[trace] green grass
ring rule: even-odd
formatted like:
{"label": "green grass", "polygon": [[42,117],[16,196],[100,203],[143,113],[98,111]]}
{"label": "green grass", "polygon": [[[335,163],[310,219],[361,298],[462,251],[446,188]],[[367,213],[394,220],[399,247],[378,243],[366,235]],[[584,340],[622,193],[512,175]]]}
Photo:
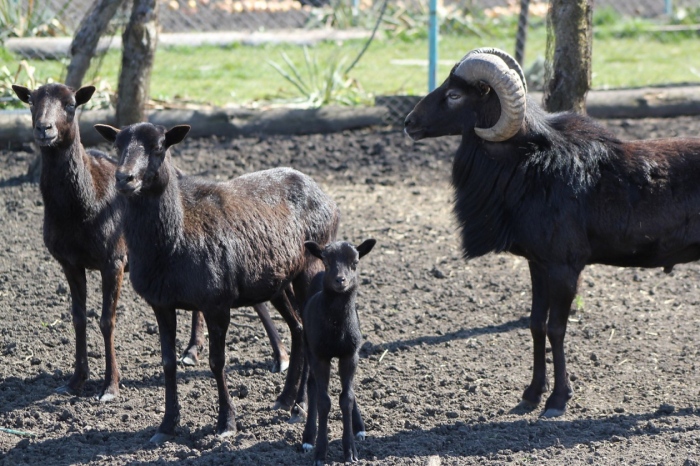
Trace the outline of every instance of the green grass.
{"label": "green grass", "polygon": [[[294,89],[267,61],[282,63],[282,51],[298,66],[304,67],[303,48],[290,45],[274,45],[252,46],[233,45],[228,47],[166,48],[158,49],[151,81],[151,94],[154,99],[169,101],[184,100],[215,105],[262,103],[296,96]],[[678,37],[673,40],[651,40],[647,37],[616,38],[609,33],[595,39],[593,49],[593,88],[624,87],[700,81],[700,72],[687,57],[700,57],[700,39]],[[427,40],[423,38],[410,39],[376,40],[349,76],[357,80],[365,91],[373,95],[424,94],[427,88]],[[440,38],[438,80],[443,80],[455,62],[471,49],[483,46],[496,46],[513,53],[513,37],[500,31],[498,35],[489,39],[465,36],[444,36]],[[363,41],[348,41],[343,44],[323,43],[310,49],[320,63],[332,56],[346,55],[348,64],[363,46]],[[59,82],[64,75],[65,63],[54,61],[31,60],[30,64],[36,67],[36,81],[42,82],[51,77]],[[116,91],[121,53],[114,51],[105,56],[97,77],[107,80]],[[526,55],[526,67],[539,56],[545,55],[545,28],[530,30]],[[17,69],[18,59],[0,48],[0,67],[6,66],[13,72]],[[89,79],[96,72],[90,70]],[[424,63],[411,64],[411,60]]]}

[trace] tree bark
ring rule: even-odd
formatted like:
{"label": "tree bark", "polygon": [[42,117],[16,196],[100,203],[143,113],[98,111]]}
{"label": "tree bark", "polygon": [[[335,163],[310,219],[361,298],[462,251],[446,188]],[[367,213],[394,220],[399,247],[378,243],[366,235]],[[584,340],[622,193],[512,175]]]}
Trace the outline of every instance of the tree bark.
{"label": "tree bark", "polygon": [[549,81],[545,84],[544,105],[549,112],[566,111],[571,110],[580,113],[585,113],[585,98],[591,83],[592,21],[593,0],[552,0],[549,15],[554,34],[548,40],[553,40],[554,45],[548,43],[547,48],[554,51],[551,59],[553,63],[552,71]]}
{"label": "tree bark", "polygon": [[145,121],[145,105],[149,95],[151,74],[157,43],[157,0],[134,0],[130,19],[122,37],[123,48],[122,55],[122,63],[118,87],[118,96],[116,113],[118,125],[123,126]]}
{"label": "tree bark", "polygon": [[116,13],[123,0],[96,0],[83,18],[74,37],[70,47],[71,60],[67,68],[67,72],[65,84],[77,90],[82,84],[85,75],[95,54],[99,40],[106,31],[110,21]]}

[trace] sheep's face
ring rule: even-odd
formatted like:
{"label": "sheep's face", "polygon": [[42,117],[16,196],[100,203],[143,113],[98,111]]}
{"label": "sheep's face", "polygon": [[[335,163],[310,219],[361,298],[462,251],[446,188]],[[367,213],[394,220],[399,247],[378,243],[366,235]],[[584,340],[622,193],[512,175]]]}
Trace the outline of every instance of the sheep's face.
{"label": "sheep's face", "polygon": [[461,135],[473,130],[476,125],[479,111],[488,101],[490,97],[490,87],[482,82],[471,84],[456,76],[451,74],[445,82],[418,102],[415,107],[405,119],[405,133],[414,140],[418,140],[429,137],[436,137],[448,135]]}
{"label": "sheep's face", "polygon": [[160,194],[168,182],[168,174],[161,171],[161,167],[167,154],[169,147],[182,141],[189,130],[189,126],[177,126],[167,131],[164,127],[146,123],[139,123],[127,127],[121,130],[105,125],[94,126],[106,140],[113,142],[119,159],[116,174],[116,186],[118,191],[124,195],[131,196],[141,193],[149,193]]}
{"label": "sheep's face", "polygon": [[78,133],[78,128],[75,113],[77,107],[89,101],[95,90],[94,86],[81,87],[76,93],[70,88],[62,84],[53,83],[42,86],[33,91],[23,86],[13,85],[13,89],[18,98],[29,105],[32,116],[33,135],[36,143],[41,147],[56,147],[63,148],[72,144]]}
{"label": "sheep's face", "polygon": [[316,242],[306,242],[305,246],[310,253],[316,257],[320,258],[323,262],[325,270],[323,288],[327,290],[342,294],[347,293],[355,289],[358,284],[358,277],[357,268],[360,258],[369,253],[376,243],[375,239],[368,239],[356,247],[349,243],[340,241],[334,242],[322,249]]}

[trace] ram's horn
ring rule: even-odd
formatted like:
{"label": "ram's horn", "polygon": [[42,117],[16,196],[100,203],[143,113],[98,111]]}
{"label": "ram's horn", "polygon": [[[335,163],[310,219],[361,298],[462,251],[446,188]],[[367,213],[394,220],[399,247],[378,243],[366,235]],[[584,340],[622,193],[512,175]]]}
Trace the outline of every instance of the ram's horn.
{"label": "ram's horn", "polygon": [[454,70],[454,74],[469,82],[485,81],[496,93],[501,103],[501,115],[495,125],[490,128],[475,128],[475,133],[480,137],[486,140],[496,142],[507,140],[516,134],[522,126],[526,107],[526,84],[520,67],[514,59],[504,52],[497,49],[486,48],[478,49],[467,54]]}

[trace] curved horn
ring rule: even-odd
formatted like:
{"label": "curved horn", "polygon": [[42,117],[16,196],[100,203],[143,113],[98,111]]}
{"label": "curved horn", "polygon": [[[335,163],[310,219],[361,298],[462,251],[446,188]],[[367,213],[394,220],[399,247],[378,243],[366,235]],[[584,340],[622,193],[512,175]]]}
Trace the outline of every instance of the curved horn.
{"label": "curved horn", "polygon": [[517,72],[523,84],[524,89],[527,94],[527,83],[526,78],[522,69],[519,63],[510,55],[506,52],[497,48],[493,48],[485,47],[483,48],[475,49],[467,54],[468,57],[471,54],[485,53],[486,54],[492,54],[497,56],[504,60],[504,61],[509,67],[511,69]]}
{"label": "curved horn", "polygon": [[[480,137],[488,141],[499,142],[510,138],[518,132],[524,119],[526,104],[525,94],[526,90],[520,67],[512,69],[506,61],[499,55],[506,53],[501,51],[497,54],[490,52],[497,49],[477,49],[467,54],[454,70],[454,74],[469,82],[484,81],[495,91],[501,104],[501,115],[495,125],[490,128],[475,128],[475,133]],[[490,53],[483,53],[482,50],[488,50]]]}

